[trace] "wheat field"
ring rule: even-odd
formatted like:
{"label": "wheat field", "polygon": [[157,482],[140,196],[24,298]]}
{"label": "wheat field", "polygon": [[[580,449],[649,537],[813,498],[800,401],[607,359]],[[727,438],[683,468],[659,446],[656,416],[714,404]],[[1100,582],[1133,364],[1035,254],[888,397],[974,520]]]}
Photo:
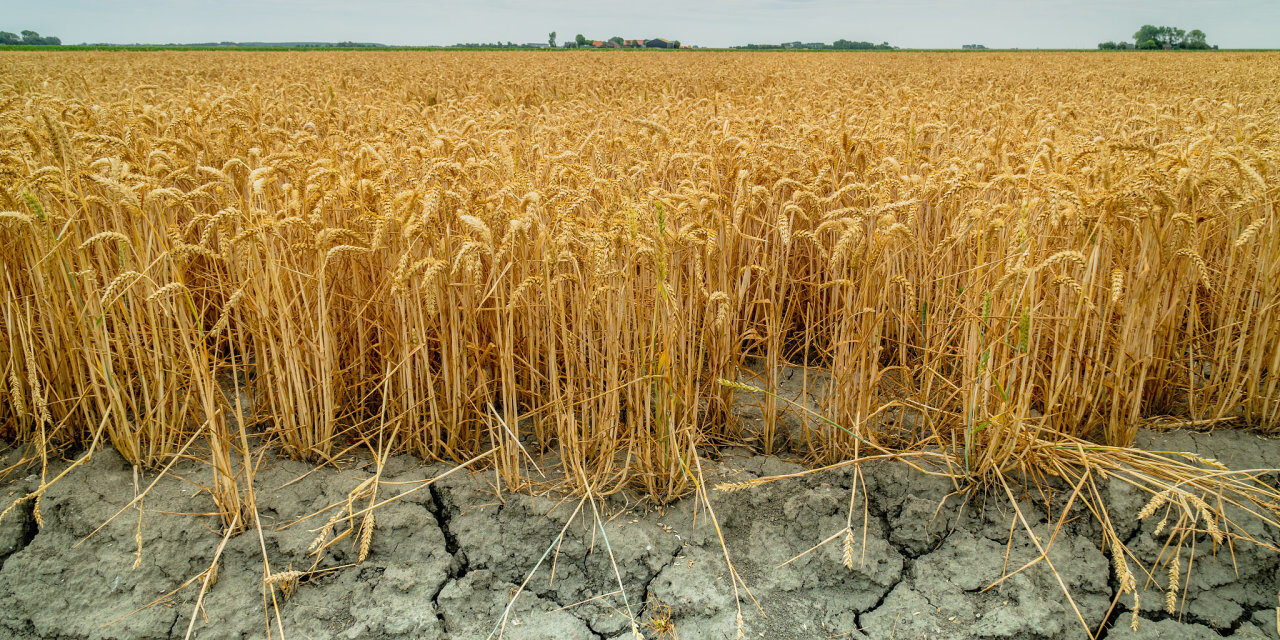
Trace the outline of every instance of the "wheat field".
{"label": "wheat field", "polygon": [[[1045,442],[1129,446],[1139,425],[1158,416],[1220,427],[1280,428],[1280,58],[1270,54],[1112,54],[386,53],[0,53],[0,438],[35,444],[45,455],[105,444],[139,467],[160,467],[179,453],[209,461],[214,499],[232,528],[253,503],[241,470],[262,446],[321,464],[355,448],[459,461],[480,457],[514,487],[527,479],[526,459],[550,452],[569,486],[603,496],[630,487],[666,502],[694,490],[697,457],[726,444],[774,451],[789,404],[777,396],[784,366],[810,371],[819,402],[785,446],[816,465],[872,451],[950,450],[968,475],[1053,469]],[[745,399],[760,403],[761,426],[744,425],[730,409]]]}

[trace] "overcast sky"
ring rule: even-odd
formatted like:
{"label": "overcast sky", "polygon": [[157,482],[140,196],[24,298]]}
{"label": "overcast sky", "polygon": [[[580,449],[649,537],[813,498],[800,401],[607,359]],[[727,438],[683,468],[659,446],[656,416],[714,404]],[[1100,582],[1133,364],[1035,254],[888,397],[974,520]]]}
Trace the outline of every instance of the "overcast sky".
{"label": "overcast sky", "polygon": [[1049,48],[1091,47],[1104,40],[1128,40],[1141,24],[1170,25],[1206,31],[1210,43],[1226,48],[1280,48],[1280,0],[561,0],[177,0],[0,0],[0,30],[16,32],[26,29],[60,37],[67,44],[87,42],[140,43],[230,41],[363,41],[399,45],[442,45],[463,42],[515,41],[519,43],[545,41],[548,31],[557,31],[561,42],[579,32],[595,38],[665,37],[700,46],[725,46],[755,42],[867,40],[911,48],[950,48],[973,42],[992,47]]}

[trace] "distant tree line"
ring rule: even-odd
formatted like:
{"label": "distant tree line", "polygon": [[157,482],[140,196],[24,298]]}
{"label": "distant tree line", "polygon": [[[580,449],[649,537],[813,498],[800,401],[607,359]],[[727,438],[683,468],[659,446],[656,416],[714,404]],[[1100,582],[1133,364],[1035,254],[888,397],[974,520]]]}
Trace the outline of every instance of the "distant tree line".
{"label": "distant tree line", "polygon": [[20,35],[5,31],[0,31],[0,45],[61,45],[61,39],[55,36],[42,37],[37,32],[30,30],[23,30]]}
{"label": "distant tree line", "polygon": [[883,42],[879,44],[874,44],[870,42],[860,41],[851,41],[844,39],[837,39],[829,48],[836,49],[861,50],[892,49],[895,48],[887,42]]}
{"label": "distant tree line", "polygon": [[129,44],[111,43],[85,43],[90,46],[111,47],[121,46],[134,47],[183,48],[230,48],[265,49],[270,48],[293,49],[356,48],[389,48],[386,44],[348,41],[334,42],[297,41],[293,42],[225,41],[218,42],[171,43],[133,43]]}
{"label": "distant tree line", "polygon": [[[566,49],[581,48],[671,48],[677,49],[681,47],[680,40],[667,40],[656,38],[626,39],[620,36],[614,36],[602,41],[597,41],[580,34],[576,34],[573,40],[565,41],[561,47]],[[646,43],[656,41],[662,42],[664,46],[651,46]],[[596,45],[596,41],[601,43],[603,45]]]}
{"label": "distant tree line", "polygon": [[1209,45],[1206,40],[1206,34],[1197,28],[1188,32],[1176,27],[1165,26],[1143,25],[1133,36],[1134,40],[1132,44],[1123,41],[1119,42],[1110,41],[1099,43],[1098,48],[1104,50],[1117,50],[1128,49],[1151,50],[1173,49],[1186,50],[1200,50],[1217,49],[1216,45]]}
{"label": "distant tree line", "polygon": [[750,44],[733,47],[739,49],[759,50],[776,49],[816,49],[821,50],[825,49],[834,50],[889,50],[897,49],[886,41],[878,44],[864,41],[852,41],[845,39],[839,39],[832,43],[816,42],[789,42],[778,44]]}
{"label": "distant tree line", "polygon": [[475,43],[459,43],[452,45],[452,48],[472,48],[495,49],[517,49],[540,48],[547,48],[547,45],[540,43],[529,43],[521,44],[508,41],[506,42],[497,41],[490,43],[485,43],[481,42]]}

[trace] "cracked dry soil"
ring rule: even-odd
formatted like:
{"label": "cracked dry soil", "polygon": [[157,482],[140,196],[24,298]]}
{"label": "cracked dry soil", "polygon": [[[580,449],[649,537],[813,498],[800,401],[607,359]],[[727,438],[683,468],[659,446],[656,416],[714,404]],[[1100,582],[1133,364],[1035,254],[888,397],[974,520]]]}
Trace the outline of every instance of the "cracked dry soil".
{"label": "cracked dry soil", "polygon": [[[946,479],[923,475],[898,462],[862,465],[867,490],[853,503],[854,568],[842,566],[842,537],[779,567],[847,526],[853,473],[848,468],[711,496],[732,559],[762,611],[742,594],[747,638],[1077,638],[1088,637],[1044,562],[986,588],[1036,555],[1035,547],[1013,523],[1013,510],[1003,496],[978,496],[966,503]],[[141,560],[135,569],[139,512],[130,508],[91,538],[83,539],[136,495],[132,469],[108,450],[49,489],[42,501],[43,526],[37,528],[28,502],[0,522],[0,637],[20,639],[183,638],[193,614],[197,583],[152,607],[141,609],[207,568],[221,539],[213,516],[189,513],[210,502],[190,480],[203,476],[201,468],[180,464],[148,494],[143,504]],[[291,638],[488,638],[513,594],[559,534],[578,501],[494,492],[491,475],[459,472],[379,509],[369,557],[363,564],[306,578],[280,607],[280,625]],[[603,503],[603,531],[588,517],[574,520],[516,601],[502,635],[512,639],[630,638],[629,607],[647,638],[659,637],[645,622],[668,617],[680,639],[735,638],[737,612],[729,572],[706,512],[691,498],[657,511],[618,496]],[[1129,596],[1108,613],[1117,586],[1096,525],[1083,516],[1066,524],[1049,555],[1085,619],[1095,627],[1110,618],[1107,638],[1276,638],[1279,555],[1252,546],[1198,555],[1191,572],[1187,598],[1176,616],[1164,613],[1162,591],[1144,593],[1139,630],[1130,630]],[[284,526],[339,501],[373,472],[367,463],[336,472],[278,458],[267,462],[255,478],[263,538],[252,531],[230,538],[192,635],[200,639],[265,637],[267,621],[260,591],[263,545],[274,571],[309,568],[306,551],[324,517]],[[1143,432],[1139,444],[1151,449],[1195,451],[1240,469],[1278,466],[1280,443],[1244,432]],[[1114,518],[1133,552],[1149,562],[1161,549],[1151,524],[1134,520],[1144,498],[1118,483],[1104,488]],[[801,468],[777,458],[730,450],[710,466],[709,484],[794,472]],[[447,469],[402,456],[388,462],[380,495],[391,496]],[[1029,496],[1019,505],[1038,534],[1048,537],[1052,514]],[[0,497],[9,502],[36,487],[36,476],[20,474],[0,486]],[[352,563],[357,553],[347,540],[328,549],[322,567]],[[1276,530],[1257,530],[1263,540],[1280,545]]]}

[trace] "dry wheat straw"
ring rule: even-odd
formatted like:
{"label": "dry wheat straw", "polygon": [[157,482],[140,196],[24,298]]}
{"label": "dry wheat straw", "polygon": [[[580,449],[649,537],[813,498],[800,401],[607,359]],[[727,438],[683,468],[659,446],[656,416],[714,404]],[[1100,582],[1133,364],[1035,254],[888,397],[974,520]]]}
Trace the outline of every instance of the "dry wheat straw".
{"label": "dry wheat straw", "polygon": [[[355,59],[337,54],[219,57],[236,63],[216,78],[186,73],[214,59],[70,52],[67,56],[4,56],[3,82],[27,89],[3,102],[0,198],[0,438],[37,443],[43,451],[103,439],[140,467],[163,466],[197,433],[223,523],[247,522],[253,493],[231,457],[249,454],[249,435],[222,391],[232,370],[256,404],[244,421],[262,430],[254,441],[318,463],[359,442],[434,459],[464,460],[488,451],[505,482],[522,482],[521,449],[559,453],[567,489],[607,494],[634,486],[662,503],[689,493],[698,448],[732,443],[771,451],[783,441],[782,367],[798,364],[830,374],[814,391],[821,401],[789,443],[811,463],[845,461],[867,447],[935,446],[955,454],[968,478],[985,482],[1006,473],[1049,474],[1137,457],[1094,447],[1074,459],[1059,442],[1130,446],[1144,418],[1177,410],[1188,419],[1280,430],[1280,247],[1275,240],[1274,136],[1245,133],[1280,130],[1280,105],[1270,98],[1280,63],[1270,57],[1146,58],[1127,64],[1069,53],[966,59],[964,73],[938,73],[957,60],[945,54],[858,59],[858,100],[849,100],[849,60],[736,55],[628,58],[626,66],[571,55],[549,59],[482,53]],[[1243,534],[1206,501],[1213,486],[1180,481],[1225,471],[1208,457],[1176,464],[1139,458],[1153,498],[1141,512],[1171,534],[1199,530],[1221,545]],[[761,391],[762,427],[740,423],[732,406]],[[929,408],[919,430],[887,417],[904,405]],[[349,534],[367,557],[373,526],[372,511]],[[1134,591],[1118,539],[1111,553],[1126,592]],[[352,81],[344,91],[303,91],[338,75]],[[1232,485],[1263,504],[1277,501],[1241,481]],[[447,78],[425,95],[414,78]],[[328,525],[319,531],[312,552],[333,542]],[[1145,88],[1152,73],[1167,81],[1161,94]],[[191,80],[155,84],[168,71]],[[123,100],[146,84],[146,101]],[[1221,83],[1205,86],[1206,63]]]}

